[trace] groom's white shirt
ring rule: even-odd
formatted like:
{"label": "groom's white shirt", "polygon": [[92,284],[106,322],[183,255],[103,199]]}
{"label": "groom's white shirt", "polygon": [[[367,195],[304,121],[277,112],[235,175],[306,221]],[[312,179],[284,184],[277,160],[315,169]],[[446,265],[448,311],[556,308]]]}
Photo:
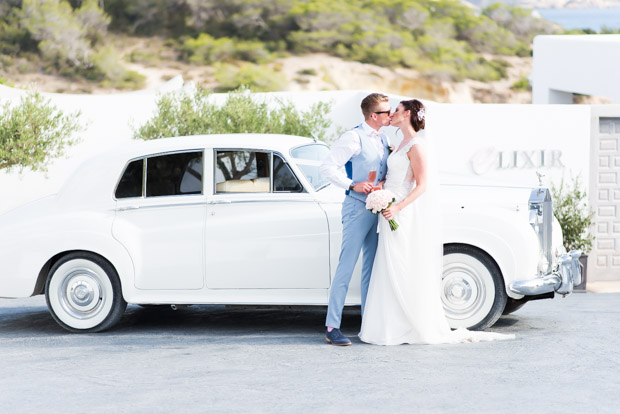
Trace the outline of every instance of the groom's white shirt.
{"label": "groom's white shirt", "polygon": [[[353,181],[347,177],[346,173],[343,168],[350,159],[358,155],[361,151],[361,145],[360,138],[357,132],[353,129],[346,132],[335,142],[331,148],[329,156],[324,160],[320,167],[320,173],[336,186],[347,189]],[[371,137],[381,158],[384,156],[384,147],[381,139],[382,133],[375,130],[365,122],[361,123],[364,133]]]}

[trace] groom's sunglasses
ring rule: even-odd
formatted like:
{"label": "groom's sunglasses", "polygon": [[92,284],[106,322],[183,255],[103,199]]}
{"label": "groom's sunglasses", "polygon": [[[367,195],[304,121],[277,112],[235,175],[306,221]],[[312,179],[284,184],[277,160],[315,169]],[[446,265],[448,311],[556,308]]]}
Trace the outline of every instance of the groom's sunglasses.
{"label": "groom's sunglasses", "polygon": [[374,111],[375,114],[390,114],[391,110],[387,110],[385,111]]}

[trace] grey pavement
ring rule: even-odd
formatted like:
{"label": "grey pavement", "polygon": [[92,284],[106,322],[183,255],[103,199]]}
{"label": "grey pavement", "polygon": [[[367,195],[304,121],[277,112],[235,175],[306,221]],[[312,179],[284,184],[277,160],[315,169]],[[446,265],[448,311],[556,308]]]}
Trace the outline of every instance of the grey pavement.
{"label": "grey pavement", "polygon": [[[17,300],[0,299],[0,412],[7,413],[210,412],[289,412],[356,413],[360,412],[425,413],[616,413],[620,411],[620,356],[617,331],[620,320],[620,293],[576,293],[568,297],[532,302],[512,315],[504,317],[490,330],[516,334],[517,338],[510,341],[448,345],[407,345],[384,347],[362,344],[354,337],[352,347],[336,347],[325,344],[323,333],[324,311],[291,309],[245,309],[198,305],[182,309],[129,307],[121,322],[112,331],[96,334],[69,334],[51,319],[42,296]],[[347,310],[342,331],[353,338],[360,324],[359,311]]]}

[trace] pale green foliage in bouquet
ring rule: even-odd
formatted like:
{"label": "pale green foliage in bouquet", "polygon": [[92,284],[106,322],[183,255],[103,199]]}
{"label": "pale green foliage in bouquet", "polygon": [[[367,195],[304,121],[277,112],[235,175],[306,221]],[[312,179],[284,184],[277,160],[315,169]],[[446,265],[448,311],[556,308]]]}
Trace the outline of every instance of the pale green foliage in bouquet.
{"label": "pale green foliage in bouquet", "polygon": [[594,214],[591,208],[586,204],[587,196],[586,192],[582,190],[579,176],[567,183],[561,180],[559,187],[552,186],[554,214],[560,224],[563,234],[563,244],[567,251],[575,249],[581,250],[586,255],[591,249],[594,237],[589,230],[593,223],[593,218]]}
{"label": "pale green foliage in bouquet", "polygon": [[57,108],[46,99],[39,92],[30,92],[21,99],[19,104],[12,107],[10,103],[6,103],[0,107],[0,169],[11,169],[16,166],[21,169],[28,167],[34,170],[46,170],[45,164],[48,159],[61,156],[66,148],[75,143],[74,134],[84,129],[79,121],[80,113],[67,114]]}
{"label": "pale green foliage in bouquet", "polygon": [[326,117],[330,111],[330,105],[323,102],[313,105],[306,111],[298,111],[291,102],[279,102],[275,105],[270,105],[258,99],[254,99],[246,87],[230,93],[223,104],[217,104],[210,97],[210,92],[199,87],[194,93],[179,93],[171,92],[163,95],[158,99],[156,112],[151,119],[134,131],[134,138],[147,140],[167,137],[206,134],[248,133],[283,134],[312,137],[323,140],[332,122]]}

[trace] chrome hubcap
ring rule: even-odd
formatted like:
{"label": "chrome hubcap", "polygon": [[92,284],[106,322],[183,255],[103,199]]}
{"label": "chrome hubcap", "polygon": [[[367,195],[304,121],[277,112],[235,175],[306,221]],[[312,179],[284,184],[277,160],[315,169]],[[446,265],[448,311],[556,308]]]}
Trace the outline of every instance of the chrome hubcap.
{"label": "chrome hubcap", "polygon": [[465,319],[476,313],[482,302],[481,297],[482,291],[480,287],[482,283],[479,276],[476,271],[463,264],[458,264],[454,263],[444,268],[444,276],[442,280],[442,300],[447,316],[453,319]]}
{"label": "chrome hubcap", "polygon": [[100,276],[96,273],[89,269],[76,269],[66,274],[60,287],[60,302],[65,312],[78,319],[87,319],[93,317],[101,310],[103,301],[102,295],[103,291]]}

